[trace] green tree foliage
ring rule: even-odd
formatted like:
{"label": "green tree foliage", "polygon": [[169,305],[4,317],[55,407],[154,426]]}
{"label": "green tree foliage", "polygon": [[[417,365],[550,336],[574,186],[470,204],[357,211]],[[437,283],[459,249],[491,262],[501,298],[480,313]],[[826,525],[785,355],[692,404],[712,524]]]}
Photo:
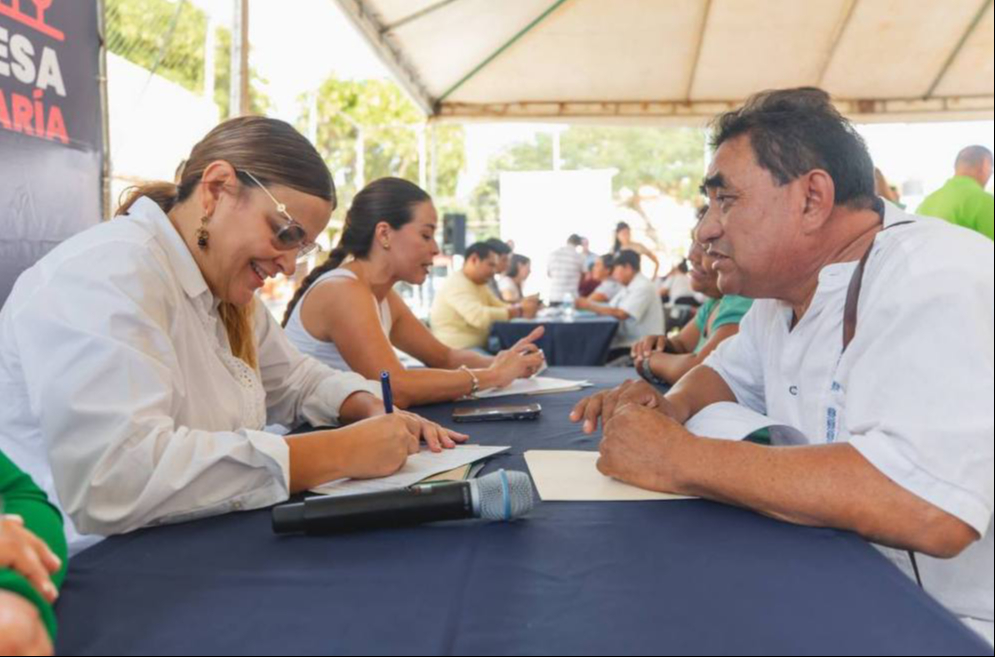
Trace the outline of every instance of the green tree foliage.
{"label": "green tree foliage", "polygon": [[[200,10],[185,2],[170,2],[166,0],[106,0],[107,43],[109,51],[149,70],[155,69],[158,74],[194,92],[201,92],[204,84],[204,47],[208,26],[207,18]],[[170,45],[163,51],[163,44],[168,37]]]}
{"label": "green tree foliage", "polygon": [[[358,81],[331,77],[319,87],[316,101],[317,133],[316,145],[336,176],[342,204],[346,205],[358,191],[356,187],[358,161],[357,146],[361,133],[364,145],[363,154],[365,164],[362,177],[367,183],[382,177],[394,176],[417,182],[419,178],[419,132],[426,120],[418,109],[392,81],[379,79]],[[435,131],[437,162],[437,198],[442,201],[455,195],[459,176],[465,161],[463,127],[458,125],[436,125],[429,129]],[[299,129],[308,132],[311,113],[309,100],[303,99]],[[428,156],[432,157],[433,149],[428,139]]]}
{"label": "green tree foliage", "polygon": [[[217,52],[215,63],[215,73],[216,77],[214,99],[220,110],[222,120],[230,117],[231,53],[231,31],[224,28],[219,28],[216,36]],[[249,113],[263,116],[267,115],[272,107],[272,103],[266,94],[259,89],[268,83],[250,66]]]}
{"label": "green tree foliage", "polygon": [[691,200],[697,192],[704,169],[705,135],[701,130],[684,128],[676,129],[628,127],[621,128],[579,126],[566,131],[562,137],[561,146],[565,169],[617,168],[619,172],[614,180],[615,192],[627,189],[635,191],[645,185],[652,186],[675,198],[686,201]]}
{"label": "green tree foliage", "polygon": [[[106,0],[107,47],[109,51],[151,71],[195,93],[203,93],[205,81],[205,47],[209,21],[204,12],[184,0]],[[216,75],[214,95],[223,119],[229,117],[229,97],[231,54],[231,31],[226,28],[218,28],[216,36]],[[266,114],[272,105],[260,88],[266,82],[251,70],[251,113]]]}
{"label": "green tree foliage", "polygon": [[[620,198],[625,190],[635,193],[643,186],[651,186],[679,200],[691,201],[697,193],[704,168],[705,136],[701,130],[631,127],[573,126],[561,134],[561,165],[564,170],[615,169],[619,172],[613,180],[615,195]],[[533,141],[511,145],[490,161],[487,175],[474,192],[470,202],[474,228],[486,231],[499,223],[499,178],[502,171],[550,171],[553,163],[553,140],[551,134],[539,132]],[[638,194],[634,194],[628,204],[639,213]]]}

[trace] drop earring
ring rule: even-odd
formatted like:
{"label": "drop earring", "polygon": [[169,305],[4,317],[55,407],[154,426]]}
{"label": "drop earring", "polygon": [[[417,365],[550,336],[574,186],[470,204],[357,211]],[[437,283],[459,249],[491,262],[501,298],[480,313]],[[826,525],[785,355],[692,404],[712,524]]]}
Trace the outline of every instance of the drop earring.
{"label": "drop earring", "polygon": [[197,245],[201,251],[206,251],[209,247],[210,234],[206,227],[211,218],[207,214],[201,220],[201,225],[196,232]]}

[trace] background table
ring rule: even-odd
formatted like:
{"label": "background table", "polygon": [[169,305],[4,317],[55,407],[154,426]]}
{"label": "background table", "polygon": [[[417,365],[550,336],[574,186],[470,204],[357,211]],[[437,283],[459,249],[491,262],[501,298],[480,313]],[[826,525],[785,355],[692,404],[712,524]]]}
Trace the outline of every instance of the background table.
{"label": "background table", "polygon": [[[329,538],[277,537],[271,533],[269,512],[244,513],[110,539],[74,559],[58,610],[61,619],[60,654],[69,655],[451,655],[728,655],[992,655],[991,650],[862,540],[847,533],[790,526],[748,512],[702,501],[614,504],[541,504],[526,521],[513,524],[457,523]],[[531,449],[596,449],[598,439],[584,436],[565,419],[580,394],[538,398],[546,409],[540,422],[472,426],[476,443],[513,446],[512,454],[495,459],[487,469],[526,470],[522,452]],[[552,376],[592,380],[602,386],[619,384],[625,373],[606,370],[553,370]],[[442,422],[452,414],[452,405],[429,408],[423,414]]]}
{"label": "background table", "polygon": [[537,344],[545,353],[549,366],[568,367],[593,367],[605,365],[614,338],[619,329],[619,322],[612,318],[595,318],[578,318],[572,321],[558,320],[519,320],[494,324],[492,328],[492,337],[496,338],[501,350],[509,349],[541,325],[547,330],[544,336]]}

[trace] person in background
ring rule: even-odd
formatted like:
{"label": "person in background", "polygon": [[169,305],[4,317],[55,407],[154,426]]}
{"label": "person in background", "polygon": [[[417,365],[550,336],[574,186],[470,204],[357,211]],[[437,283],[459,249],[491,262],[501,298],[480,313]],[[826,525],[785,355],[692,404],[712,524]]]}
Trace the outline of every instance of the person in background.
{"label": "person in background", "polygon": [[[222,123],[193,148],[180,183],[149,183],[133,190],[113,218],[64,241],[19,278],[0,315],[0,448],[33,478],[65,515],[70,545],[76,552],[106,537],[147,527],[272,506],[321,484],[344,478],[374,479],[396,473],[424,439],[436,452],[467,439],[404,411],[386,416],[379,385],[356,374],[338,372],[298,352],[255,295],[268,278],[280,274],[292,278],[299,260],[316,250],[315,240],[326,229],[337,198],[331,173],[316,149],[288,123],[260,117],[243,117]],[[267,431],[266,426],[293,426],[340,427],[287,438]]]}
{"label": "person in background", "polygon": [[582,289],[580,298],[584,298],[596,303],[608,304],[623,290],[623,286],[616,281],[613,276],[615,263],[613,255],[603,255],[596,260],[590,275],[591,283],[589,293],[583,294],[587,290]]}
{"label": "person in background", "polygon": [[[533,343],[543,331],[494,358],[471,351],[452,349],[438,341],[393,289],[401,282],[414,286],[423,285],[440,250],[435,238],[439,218],[431,197],[414,183],[395,178],[385,178],[371,183],[356,196],[346,218],[341,240],[327,261],[308,275],[290,302],[283,321],[289,340],[302,352],[336,369],[355,372],[368,379],[377,381],[384,370],[391,374],[396,405],[401,408],[454,401],[482,390],[506,387],[517,379],[530,377],[543,366],[544,358]],[[424,369],[406,369],[394,349],[407,353],[428,366]]]}
{"label": "person in background", "polygon": [[524,287],[532,272],[532,264],[530,259],[517,253],[512,256],[511,264],[506,275],[501,277],[499,287],[503,301],[510,304],[518,304],[525,300]]}
{"label": "person in background", "polygon": [[591,252],[591,241],[584,236],[580,241],[580,252],[583,257],[584,255],[584,269],[590,271],[598,257],[597,255]]}
{"label": "person in background", "polygon": [[550,255],[548,267],[548,274],[551,280],[550,302],[555,304],[574,299],[578,296],[580,286],[585,270],[585,259],[580,250],[584,239],[577,235],[571,235],[564,246],[555,251]]}
{"label": "person in background", "polygon": [[891,186],[884,174],[879,168],[875,168],[875,192],[878,196],[891,203],[903,209],[905,208],[901,203],[901,199],[896,187]]}
{"label": "person in background", "polygon": [[0,654],[13,656],[28,655],[52,655],[56,630],[56,619],[53,607],[65,576],[68,556],[62,516],[33,481],[0,452]]}
{"label": "person in background", "polygon": [[601,284],[594,274],[599,259],[596,259],[586,266],[586,270],[579,287],[579,298],[585,298],[590,297]]}
{"label": "person in background", "polygon": [[690,269],[687,259],[682,259],[673,269],[660,286],[659,293],[664,302],[676,304],[696,305],[698,304],[690,275]]}
{"label": "person in background", "polygon": [[661,333],[664,328],[664,320],[663,307],[653,283],[640,273],[641,261],[640,255],[633,251],[624,251],[614,259],[613,277],[624,289],[606,306],[587,299],[580,299],[575,303],[578,309],[593,312],[601,316],[613,317],[622,323],[612,346],[609,361],[630,357],[631,348],[645,338]]}
{"label": "person in background", "polygon": [[463,270],[452,274],[434,299],[431,315],[432,332],[440,342],[452,349],[485,351],[492,324],[518,318],[535,319],[539,308],[538,298],[530,297],[523,300],[521,304],[508,305],[493,295],[488,288],[488,283],[494,279],[498,266],[498,255],[488,243],[477,243],[467,248]]}
{"label": "person in background", "polygon": [[674,385],[689,372],[702,363],[725,341],[738,333],[740,323],[753,304],[752,300],[732,295],[724,295],[718,286],[718,275],[715,270],[716,258],[705,253],[705,248],[695,238],[689,254],[691,286],[694,292],[705,295],[709,299],[699,310],[695,321],[687,325],[676,337],[656,336],[646,338],[633,347],[632,354],[637,370],[650,381],[666,385]]}
{"label": "person in background", "polygon": [[590,240],[587,238],[582,238],[581,252],[585,260],[585,270],[589,271],[593,266],[598,259],[600,257],[593,253],[590,246]]}
{"label": "person in background", "polygon": [[995,198],[985,190],[993,176],[993,152],[982,146],[972,146],[960,151],[955,164],[955,177],[948,181],[944,187],[927,197],[918,210],[918,214],[942,219],[986,236],[991,240],[995,240]]}
{"label": "person in background", "polygon": [[499,278],[505,275],[510,267],[511,261],[514,251],[510,244],[496,238],[492,238],[485,243],[498,255],[498,264],[495,277],[489,281],[488,286],[493,295],[499,299],[502,297],[498,284]]}
{"label": "person in background", "polygon": [[655,281],[659,276],[659,272],[661,264],[658,257],[648,248],[642,244],[633,240],[631,226],[624,222],[620,222],[617,226],[615,232],[615,239],[613,251],[613,255],[617,257],[621,252],[626,250],[633,251],[642,256],[650,259],[654,264],[654,273],[649,279]]}

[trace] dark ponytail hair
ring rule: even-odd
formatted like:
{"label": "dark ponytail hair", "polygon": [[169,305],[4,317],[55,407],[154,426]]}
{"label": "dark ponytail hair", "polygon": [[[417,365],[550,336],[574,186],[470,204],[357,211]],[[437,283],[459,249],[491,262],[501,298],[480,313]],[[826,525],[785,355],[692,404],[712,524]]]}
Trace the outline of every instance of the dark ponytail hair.
{"label": "dark ponytail hair", "polygon": [[615,230],[615,242],[613,250],[613,255],[618,255],[622,251],[623,247],[619,238],[619,233],[620,233],[626,230],[632,230],[628,223],[623,222],[619,222]]}
{"label": "dark ponytail hair", "polygon": [[366,259],[372,250],[377,226],[385,221],[393,230],[399,230],[412,221],[414,206],[424,202],[431,202],[431,196],[414,183],[398,178],[382,178],[371,183],[356,195],[348,212],[340,241],[325,263],[311,271],[299,287],[287,308],[283,322],[285,328],[295,308],[311,286],[323,275],[338,268],[351,256],[357,259]]}

